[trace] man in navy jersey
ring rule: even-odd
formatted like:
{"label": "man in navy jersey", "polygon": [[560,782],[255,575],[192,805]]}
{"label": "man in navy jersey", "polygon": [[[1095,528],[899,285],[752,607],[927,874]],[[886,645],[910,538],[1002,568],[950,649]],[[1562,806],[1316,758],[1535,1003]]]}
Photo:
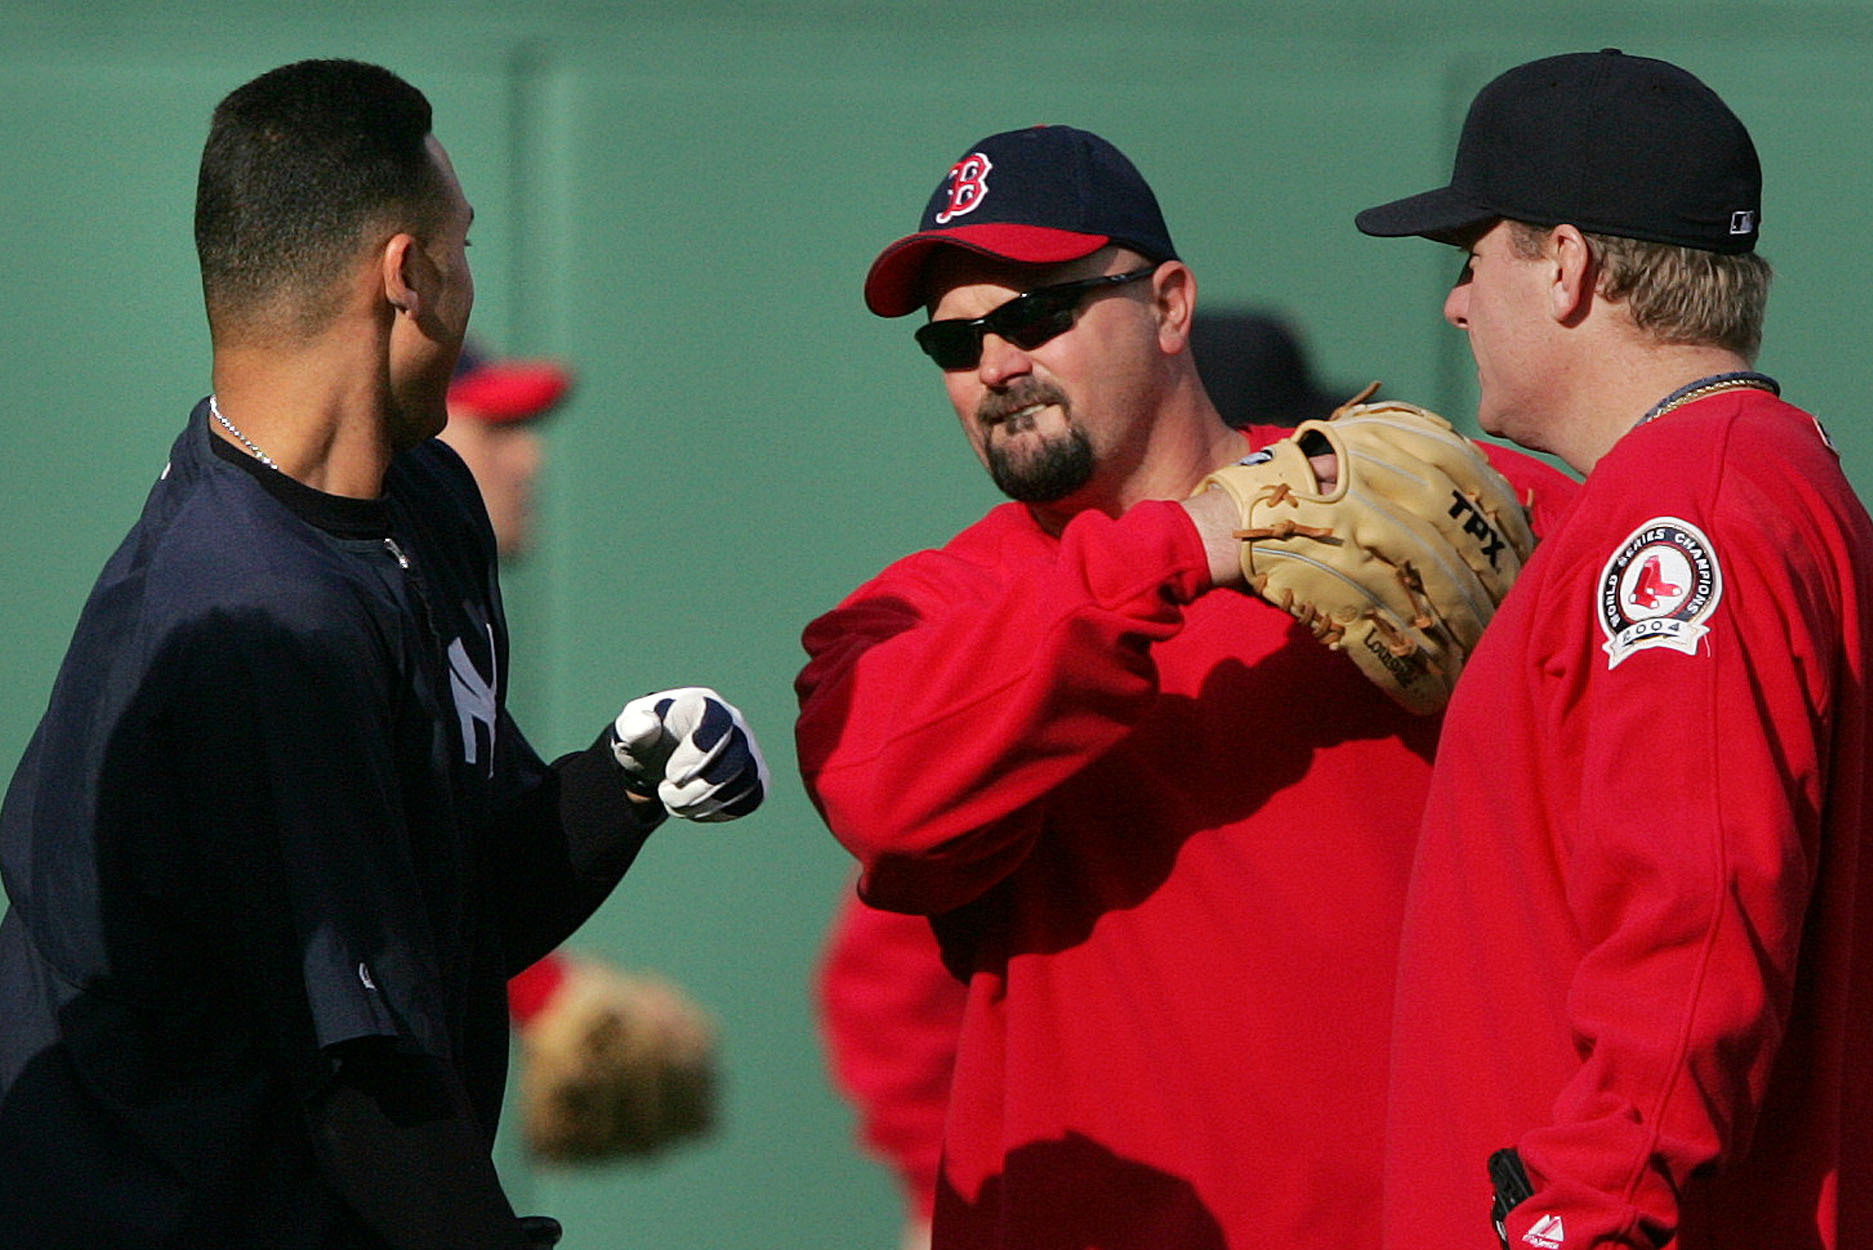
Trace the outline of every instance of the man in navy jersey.
{"label": "man in navy jersey", "polygon": [[308,61],[275,70],[238,89],[217,107],[201,165],[195,225],[213,348],[213,394],[195,408],[135,527],[101,574],[0,816],[0,865],[10,903],[0,941],[0,1245],[46,1247],[519,1247],[552,1243],[552,1221],[515,1219],[488,1158],[506,1070],[506,979],[554,947],[600,904],[665,815],[720,821],[752,811],[766,788],[765,764],[739,713],[711,692],[693,687],[633,699],[589,748],[544,764],[504,710],[509,667],[492,532],[468,471],[435,436],[474,295],[465,249],[472,215],[419,92],[386,70],[349,61]]}

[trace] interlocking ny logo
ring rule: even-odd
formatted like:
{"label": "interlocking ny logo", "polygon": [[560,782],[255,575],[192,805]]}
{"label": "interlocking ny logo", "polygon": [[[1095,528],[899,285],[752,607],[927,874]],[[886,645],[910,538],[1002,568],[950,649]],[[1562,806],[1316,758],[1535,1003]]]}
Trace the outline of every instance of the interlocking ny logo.
{"label": "interlocking ny logo", "polygon": [[496,714],[495,686],[497,678],[493,631],[491,625],[487,627],[490,675],[484,678],[470,657],[462,639],[458,638],[449,645],[450,685],[462,735],[464,760],[471,765],[481,762],[483,749],[482,740],[485,735],[487,768],[492,776]]}

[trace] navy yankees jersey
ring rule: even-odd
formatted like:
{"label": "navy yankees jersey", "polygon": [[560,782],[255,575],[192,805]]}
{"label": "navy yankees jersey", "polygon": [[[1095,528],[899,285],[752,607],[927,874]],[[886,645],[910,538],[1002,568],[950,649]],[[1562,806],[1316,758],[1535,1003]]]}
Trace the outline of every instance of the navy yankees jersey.
{"label": "navy yankees jersey", "polygon": [[461,1075],[482,1130],[492,1138],[507,1063],[504,980],[565,937],[603,896],[647,833],[619,809],[594,822],[611,841],[595,873],[569,844],[560,774],[540,761],[505,712],[508,642],[494,570],[494,542],[472,478],[451,450],[433,440],[395,458],[376,501],[323,495],[253,460],[210,433],[198,406],[135,526],[105,568],[86,605],[45,712],[0,810],[0,867],[11,903],[0,941],[0,1244],[345,1245],[344,1217],[316,1175],[302,1119],[302,1101],[329,1076],[328,1048],[374,1035],[447,1062]]}

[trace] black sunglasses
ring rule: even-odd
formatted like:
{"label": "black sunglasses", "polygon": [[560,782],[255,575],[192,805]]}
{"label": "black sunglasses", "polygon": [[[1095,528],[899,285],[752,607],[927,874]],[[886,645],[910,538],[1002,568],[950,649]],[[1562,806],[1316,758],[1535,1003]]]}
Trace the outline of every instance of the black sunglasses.
{"label": "black sunglasses", "polygon": [[984,335],[991,332],[1024,351],[1039,347],[1072,327],[1084,296],[1091,290],[1128,283],[1150,276],[1160,266],[1154,265],[1125,273],[1097,276],[1038,288],[1014,297],[979,319],[947,319],[928,322],[916,330],[915,337],[921,349],[946,371],[973,369],[980,360]]}

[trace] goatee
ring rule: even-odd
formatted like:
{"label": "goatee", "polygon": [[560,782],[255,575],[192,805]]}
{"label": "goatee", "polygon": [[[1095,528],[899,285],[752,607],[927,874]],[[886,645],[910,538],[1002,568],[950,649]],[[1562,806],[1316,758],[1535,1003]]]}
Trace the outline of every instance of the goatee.
{"label": "goatee", "polygon": [[989,471],[996,485],[1010,498],[1025,503],[1045,503],[1057,501],[1077,491],[1091,479],[1094,466],[1093,450],[1085,433],[1076,426],[1068,426],[1061,432],[1047,436],[1037,445],[1014,450],[1003,444],[991,443],[987,450]]}
{"label": "goatee", "polygon": [[[993,481],[1009,498],[1026,503],[1048,503],[1067,497],[1084,486],[1093,474],[1094,458],[1089,438],[1072,421],[1071,407],[1065,395],[1046,383],[1028,378],[1006,390],[986,396],[975,414],[987,430],[985,446],[987,463]],[[1033,417],[1017,415],[1035,406],[1055,406],[1063,413],[1064,429],[1044,436],[1034,431]],[[1003,438],[996,437],[997,426],[1002,428]]]}

